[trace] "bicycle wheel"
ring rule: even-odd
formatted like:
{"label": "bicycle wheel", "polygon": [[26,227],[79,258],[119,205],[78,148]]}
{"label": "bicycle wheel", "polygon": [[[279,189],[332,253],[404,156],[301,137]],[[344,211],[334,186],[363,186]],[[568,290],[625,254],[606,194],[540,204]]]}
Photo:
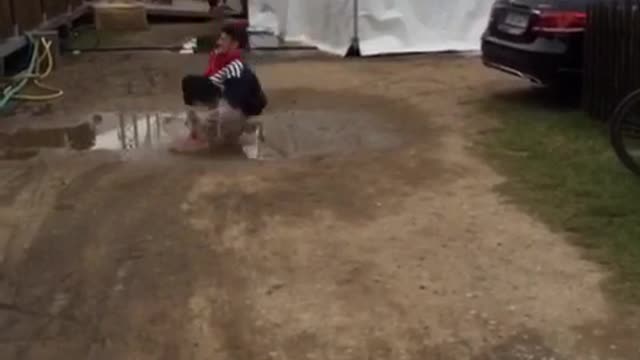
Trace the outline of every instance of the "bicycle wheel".
{"label": "bicycle wheel", "polygon": [[610,142],[618,158],[624,166],[636,174],[640,176],[640,90],[637,90],[622,100],[615,110],[609,122],[610,136]]}

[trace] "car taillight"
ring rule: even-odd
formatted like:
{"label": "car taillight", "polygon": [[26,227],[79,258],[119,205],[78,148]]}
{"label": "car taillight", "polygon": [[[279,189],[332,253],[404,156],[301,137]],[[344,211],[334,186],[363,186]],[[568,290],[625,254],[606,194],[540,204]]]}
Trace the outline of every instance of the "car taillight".
{"label": "car taillight", "polygon": [[540,13],[533,25],[533,30],[538,32],[557,33],[577,32],[584,31],[585,27],[586,27],[587,17],[586,13],[582,12],[560,11],[545,11]]}

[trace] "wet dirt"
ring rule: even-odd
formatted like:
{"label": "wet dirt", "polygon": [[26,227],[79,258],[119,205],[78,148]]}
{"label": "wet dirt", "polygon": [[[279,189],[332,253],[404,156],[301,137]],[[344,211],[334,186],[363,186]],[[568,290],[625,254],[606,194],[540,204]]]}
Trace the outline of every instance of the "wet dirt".
{"label": "wet dirt", "polygon": [[[302,89],[296,89],[296,97],[314,99],[312,104],[301,102],[284,110],[275,110],[251,120],[261,124],[265,138],[262,142],[255,134],[245,134],[238,141],[239,148],[249,160],[278,160],[330,155],[346,155],[361,152],[398,148],[403,142],[403,138],[385,114],[368,111],[364,108],[358,108],[357,104],[342,104],[335,94]],[[185,138],[188,131],[186,127],[187,115],[185,111],[174,113],[167,112],[140,111],[136,112],[104,112],[87,115],[85,122],[64,127],[19,130],[12,134],[3,134],[4,140],[0,145],[6,159],[17,159],[35,156],[40,148],[63,148],[77,150],[105,150],[118,151],[128,159],[139,159],[155,152],[166,153],[175,142]],[[206,119],[210,110],[196,109],[199,118]],[[274,96],[292,97],[292,92]],[[360,99],[372,103],[377,99]]]}
{"label": "wet dirt", "polygon": [[[503,179],[472,152],[472,138],[491,121],[477,116],[471,103],[489,93],[519,86],[483,68],[476,59],[444,56],[359,60],[258,61],[256,68],[271,100],[263,119],[286,153],[303,155],[272,162],[222,161],[205,157],[177,157],[164,152],[152,161],[123,161],[115,151],[46,151],[26,161],[5,161],[0,168],[0,245],[4,248],[0,284],[0,354],[9,360],[116,359],[499,359],[638,359],[636,313],[611,302],[599,287],[608,274],[599,266],[583,259],[580,251],[493,191]],[[14,129],[22,118],[31,128],[104,113],[182,112],[178,83],[182,74],[204,66],[205,58],[175,55],[119,54],[74,58],[57,72],[56,85],[63,85],[69,95],[36,121],[20,112],[0,126]],[[292,133],[298,142],[285,140]]]}
{"label": "wet dirt", "polygon": [[396,147],[401,143],[400,137],[389,132],[378,129],[386,119],[376,119],[375,114],[369,114],[363,111],[342,112],[334,110],[300,110],[292,109],[284,113],[277,112],[266,115],[262,118],[265,125],[266,140],[269,145],[285,158],[295,158],[308,156],[348,154],[365,150],[379,150]]}

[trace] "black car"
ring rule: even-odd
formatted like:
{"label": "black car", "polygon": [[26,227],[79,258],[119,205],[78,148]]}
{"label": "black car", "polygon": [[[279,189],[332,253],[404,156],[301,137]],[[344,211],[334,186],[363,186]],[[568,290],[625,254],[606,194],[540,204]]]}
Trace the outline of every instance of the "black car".
{"label": "black car", "polygon": [[497,0],[494,4],[488,26],[482,38],[482,57],[485,65],[529,80],[534,83],[542,85],[550,85],[580,83],[583,52],[583,40],[587,19],[586,8],[589,3],[596,0]]}

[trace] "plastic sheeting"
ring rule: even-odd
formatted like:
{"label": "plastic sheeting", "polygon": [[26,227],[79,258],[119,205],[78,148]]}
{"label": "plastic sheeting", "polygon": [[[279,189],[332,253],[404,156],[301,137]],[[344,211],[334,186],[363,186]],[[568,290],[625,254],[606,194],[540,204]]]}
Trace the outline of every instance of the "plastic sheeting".
{"label": "plastic sheeting", "polygon": [[[480,37],[487,23],[493,0],[358,0],[358,12],[357,19],[360,50],[363,56],[390,53],[426,52],[443,51],[471,51],[480,49]],[[267,31],[280,36],[289,41],[298,41],[315,46],[324,51],[344,56],[351,45],[354,34],[354,0],[249,0],[251,30]]]}
{"label": "plastic sheeting", "polygon": [[354,31],[353,20],[353,11],[352,0],[249,0],[249,15],[251,31],[266,31],[282,37],[287,41],[294,41],[315,46],[321,50],[340,55],[345,55],[351,44]]}

